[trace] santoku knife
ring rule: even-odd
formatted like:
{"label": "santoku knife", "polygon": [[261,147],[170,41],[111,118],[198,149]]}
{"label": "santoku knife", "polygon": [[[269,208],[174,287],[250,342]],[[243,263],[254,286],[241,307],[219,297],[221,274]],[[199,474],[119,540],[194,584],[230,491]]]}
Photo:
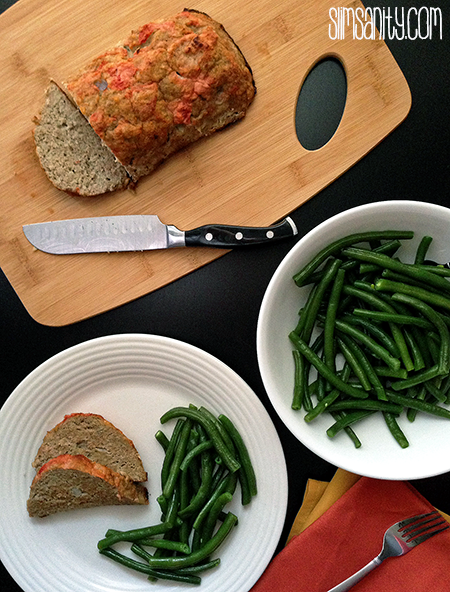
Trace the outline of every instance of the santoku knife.
{"label": "santoku knife", "polygon": [[55,221],[24,225],[23,230],[28,241],[39,250],[53,254],[66,254],[110,252],[140,251],[178,247],[201,246],[224,248],[241,247],[272,242],[297,235],[296,225],[290,217],[275,225],[263,228],[215,224],[207,225],[190,230],[183,231],[172,225],[164,225],[156,215],[125,215],[119,216],[86,218]]}

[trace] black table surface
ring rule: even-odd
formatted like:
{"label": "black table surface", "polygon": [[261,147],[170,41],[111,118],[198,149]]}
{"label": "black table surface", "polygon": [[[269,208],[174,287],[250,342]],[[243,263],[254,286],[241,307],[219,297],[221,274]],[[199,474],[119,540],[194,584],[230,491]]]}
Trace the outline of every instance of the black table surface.
{"label": "black table surface", "polygon": [[[450,134],[450,88],[448,81],[450,58],[450,27],[448,6],[441,1],[433,4],[442,6],[442,37],[436,28],[432,38],[409,40],[385,39],[408,82],[412,95],[412,108],[405,121],[364,158],[337,180],[291,214],[300,231],[298,237],[289,241],[244,251],[232,251],[216,261],[165,287],[114,310],[66,327],[48,327],[35,322],[26,311],[4,274],[0,272],[0,331],[2,347],[0,358],[0,406],[14,389],[33,369],[58,352],[89,339],[112,334],[142,333],[166,336],[192,344],[212,354],[239,374],[259,397],[273,420],[282,443],[287,463],[289,490],[286,520],[277,551],[283,546],[289,529],[301,503],[307,479],[329,480],[337,469],[316,456],[302,445],[284,426],[274,411],[265,392],[258,368],[255,340],[259,308],[269,281],[276,268],[298,239],[327,218],[355,206],[378,201],[400,199],[432,202],[445,206],[450,205],[450,161],[449,156]],[[411,482],[432,504],[450,513],[450,472],[436,477]],[[21,591],[0,563],[0,582],[3,590]],[[396,1],[366,2],[366,6],[395,9]],[[0,0],[0,8],[3,13],[14,0]],[[407,7],[422,7],[420,3],[406,2]]]}

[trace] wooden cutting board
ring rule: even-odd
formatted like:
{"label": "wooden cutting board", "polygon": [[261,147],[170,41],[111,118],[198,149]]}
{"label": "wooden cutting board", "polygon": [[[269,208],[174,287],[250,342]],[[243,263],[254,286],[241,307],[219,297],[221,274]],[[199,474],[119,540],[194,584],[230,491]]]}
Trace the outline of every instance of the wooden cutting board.
{"label": "wooden cutting board", "polygon": [[[186,230],[209,222],[263,226],[276,222],[324,188],[372,149],[405,118],[411,106],[410,88],[383,40],[356,40],[347,28],[345,39],[333,40],[329,37],[330,8],[337,4],[331,0],[261,0],[257,1],[199,0],[191,7],[205,12],[223,24],[240,47],[252,68],[258,93],[245,119],[172,157],[153,174],[140,181],[134,193],[129,190],[96,198],[72,197],[53,188],[38,164],[32,139],[33,117],[39,113],[48,79],[63,80],[93,56],[118,42],[137,26],[177,13],[185,7],[175,0],[45,0],[21,0],[0,17],[3,50],[0,55],[0,143],[2,207],[0,213],[0,265],[31,316],[40,323],[55,326],[66,325],[111,309],[163,286],[222,255],[225,251],[196,248],[136,253],[54,256],[37,251],[27,242],[22,231],[22,224],[68,218],[126,214],[158,214],[162,221]],[[295,108],[301,85],[312,66],[322,57],[337,56],[346,68],[348,91],[346,107],[338,130],[330,142],[317,151],[306,151],[297,140],[294,122]],[[363,7],[358,1],[342,0],[338,6]]]}

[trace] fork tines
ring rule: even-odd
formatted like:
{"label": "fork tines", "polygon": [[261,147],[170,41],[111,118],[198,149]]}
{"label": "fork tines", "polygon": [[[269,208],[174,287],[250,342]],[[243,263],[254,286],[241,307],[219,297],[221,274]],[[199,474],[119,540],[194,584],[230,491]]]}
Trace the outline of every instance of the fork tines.
{"label": "fork tines", "polygon": [[398,530],[402,537],[409,546],[416,545],[449,528],[449,525],[437,511],[433,511],[431,512],[420,515],[401,521],[398,525]]}

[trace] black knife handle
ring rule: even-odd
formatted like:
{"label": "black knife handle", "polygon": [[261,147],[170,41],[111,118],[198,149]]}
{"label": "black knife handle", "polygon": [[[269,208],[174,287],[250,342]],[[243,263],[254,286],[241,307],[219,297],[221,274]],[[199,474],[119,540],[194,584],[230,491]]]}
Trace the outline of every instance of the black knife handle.
{"label": "black knife handle", "polygon": [[185,231],[185,246],[204,246],[222,248],[242,247],[253,245],[264,244],[292,237],[297,234],[297,229],[295,224],[292,219],[288,217],[278,224],[268,227],[253,227],[237,226],[214,224],[202,226],[195,229]]}

